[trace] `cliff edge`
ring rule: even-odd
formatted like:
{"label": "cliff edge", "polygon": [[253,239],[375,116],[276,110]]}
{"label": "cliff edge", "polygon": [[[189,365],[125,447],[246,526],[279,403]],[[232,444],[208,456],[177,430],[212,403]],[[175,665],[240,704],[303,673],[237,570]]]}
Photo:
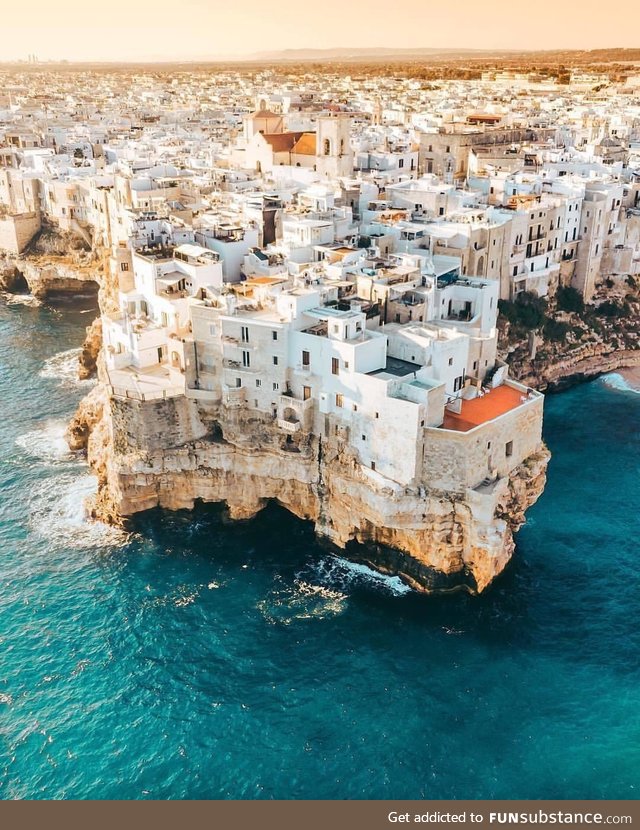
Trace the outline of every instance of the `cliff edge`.
{"label": "cliff edge", "polygon": [[[480,594],[509,562],[514,550],[513,533],[523,524],[525,511],[543,492],[549,452],[538,440],[526,460],[506,475],[486,479],[473,488],[461,478],[446,485],[434,480],[432,486],[402,486],[361,465],[352,447],[331,429],[284,435],[273,420],[251,411],[197,401],[183,396],[149,401],[112,397],[104,384],[99,384],[81,404],[69,432],[73,448],[86,448],[89,462],[100,483],[91,510],[93,517],[116,524],[139,512],[158,506],[172,510],[193,508],[195,502],[225,502],[232,519],[249,519],[272,499],[300,518],[313,522],[318,535],[352,558],[385,573],[396,575],[416,590],[426,592],[461,589]],[[443,444],[434,454],[452,452]]]}

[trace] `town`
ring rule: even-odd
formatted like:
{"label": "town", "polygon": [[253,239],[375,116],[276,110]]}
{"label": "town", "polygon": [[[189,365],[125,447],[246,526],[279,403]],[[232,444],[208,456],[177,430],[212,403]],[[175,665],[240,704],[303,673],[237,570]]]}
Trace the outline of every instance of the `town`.
{"label": "town", "polygon": [[[0,251],[15,271],[43,232],[76,239],[101,286],[101,381],[114,407],[174,401],[173,446],[210,438],[214,420],[228,441],[236,424],[260,423],[279,452],[309,457],[311,441],[325,439],[372,492],[436,494],[465,501],[483,529],[471,548],[484,547],[513,493],[513,484],[537,458],[536,484],[518,509],[511,530],[541,490],[543,395],[513,378],[498,351],[498,307],[533,297],[551,301],[561,289],[588,305],[605,281],[622,288],[640,282],[640,74],[615,82],[604,74],[577,70],[557,78],[532,71],[485,71],[480,78],[423,81],[410,77],[381,77],[374,85],[368,76],[308,73],[295,84],[276,67],[244,72],[239,69],[120,72],[95,68],[82,74],[29,64],[30,73],[5,71],[0,101]],[[324,534],[343,547],[349,539],[378,538],[368,530],[338,528],[309,511]],[[495,566],[473,576],[479,589],[501,569],[512,550],[502,534]],[[173,500],[157,493],[130,499],[124,514]],[[160,445],[139,436],[133,444],[152,454]],[[388,545],[416,555],[411,545],[391,538]],[[404,564],[404,574],[418,584],[423,579]],[[207,429],[192,428],[196,411]]]}

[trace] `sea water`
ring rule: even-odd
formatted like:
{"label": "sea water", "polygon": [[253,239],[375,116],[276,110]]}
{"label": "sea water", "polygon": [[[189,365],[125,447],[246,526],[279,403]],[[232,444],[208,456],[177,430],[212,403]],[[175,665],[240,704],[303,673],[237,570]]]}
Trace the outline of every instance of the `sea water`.
{"label": "sea water", "polygon": [[547,489],[518,535],[515,560],[484,596],[419,597],[401,584],[329,555],[316,544],[311,527],[273,506],[248,523],[228,523],[217,506],[202,506],[192,513],[152,511],[138,518],[128,533],[86,521],[82,501],[96,486],[82,459],[67,450],[63,429],[77,402],[91,387],[74,379],[78,349],[93,314],[0,300],[0,797],[15,798],[635,798],[640,794],[640,641],[639,610],[640,396],[622,375],[613,375],[546,399],[545,437],[553,453]]}

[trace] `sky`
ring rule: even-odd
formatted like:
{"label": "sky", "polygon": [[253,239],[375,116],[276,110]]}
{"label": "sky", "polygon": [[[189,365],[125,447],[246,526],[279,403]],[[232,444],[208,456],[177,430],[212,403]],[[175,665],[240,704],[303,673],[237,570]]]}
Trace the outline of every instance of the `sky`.
{"label": "sky", "polygon": [[582,49],[624,47],[640,47],[640,4],[635,0],[619,0],[611,14],[599,0],[522,2],[512,0],[410,0],[395,4],[389,0],[273,0],[112,0],[108,3],[88,3],[84,0],[31,0],[3,4],[0,34],[0,61],[22,59],[33,53],[41,60],[102,61],[171,60],[213,60],[295,48],[371,47],[375,46],[504,49]]}

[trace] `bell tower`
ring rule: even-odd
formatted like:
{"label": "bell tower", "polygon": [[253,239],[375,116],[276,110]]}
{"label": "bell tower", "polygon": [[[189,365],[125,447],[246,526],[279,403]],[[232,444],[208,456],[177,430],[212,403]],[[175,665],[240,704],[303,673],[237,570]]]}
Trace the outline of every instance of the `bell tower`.
{"label": "bell tower", "polygon": [[316,136],[316,170],[322,176],[327,178],[350,177],[353,173],[353,153],[350,142],[350,132],[351,118],[346,114],[336,114],[328,116],[322,116],[318,118]]}

